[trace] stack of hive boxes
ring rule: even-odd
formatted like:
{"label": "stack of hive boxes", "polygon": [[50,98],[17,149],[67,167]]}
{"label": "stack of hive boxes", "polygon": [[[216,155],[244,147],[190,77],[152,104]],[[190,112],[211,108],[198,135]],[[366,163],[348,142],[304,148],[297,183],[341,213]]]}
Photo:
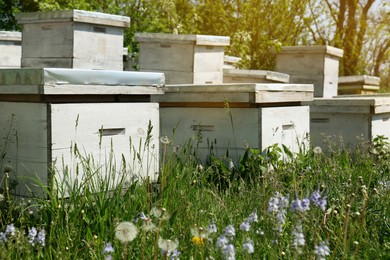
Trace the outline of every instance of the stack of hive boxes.
{"label": "stack of hive boxes", "polygon": [[[75,10],[18,14],[17,18],[23,29],[22,56],[22,69],[0,69],[0,123],[4,130],[0,132],[0,140],[8,139],[5,151],[4,166],[9,165],[15,170],[13,175],[19,184],[12,193],[22,196],[30,196],[31,192],[42,195],[42,189],[33,183],[30,178],[38,178],[45,185],[53,185],[53,189],[62,190],[61,196],[67,196],[69,190],[63,188],[69,185],[82,184],[87,170],[83,170],[84,160],[96,162],[96,186],[102,180],[110,181],[110,185],[114,185],[117,180],[124,177],[122,169],[127,168],[127,181],[134,177],[154,177],[158,170],[159,108],[158,103],[149,101],[152,94],[161,94],[164,83],[164,74],[158,73],[124,72],[122,63],[123,51],[123,28],[128,27],[131,20],[127,17]],[[133,160],[133,145],[138,148],[140,143],[149,140],[147,136],[149,126],[154,126],[151,130],[152,137],[143,154],[140,150],[139,159]],[[122,156],[127,160],[126,165],[122,164]],[[109,169],[111,162],[117,169]],[[77,156],[77,150],[81,155]]]}
{"label": "stack of hive boxes", "polygon": [[303,103],[310,106],[310,115],[311,121],[310,126],[311,140],[312,146],[319,146],[326,148],[329,140],[339,143],[341,139],[347,147],[353,148],[363,140],[369,142],[378,135],[382,135],[386,137],[390,138],[390,133],[388,130],[390,127],[390,97],[385,95],[370,95],[364,96],[360,95],[342,96],[338,96],[338,89],[342,91],[350,91],[352,86],[356,90],[358,85],[379,85],[378,78],[363,76],[338,77],[339,63],[338,59],[342,57],[343,51],[339,49],[329,46],[296,46],[292,47],[283,47],[281,52],[277,57],[277,62],[276,66],[277,70],[290,74],[290,82],[306,82],[314,84],[314,100]]}
{"label": "stack of hive boxes", "polygon": [[160,113],[161,135],[171,137],[174,129],[173,141],[175,145],[181,146],[193,138],[201,136],[201,140],[198,139],[196,152],[199,159],[205,161],[213,145],[213,153],[222,156],[228,151],[235,164],[248,147],[255,148],[262,150],[273,144],[283,144],[293,151],[298,151],[300,145],[308,145],[309,123],[309,107],[300,105],[302,101],[309,101],[313,99],[313,86],[309,84],[275,84],[259,83],[268,76],[275,76],[274,79],[283,78],[278,82],[285,82],[289,75],[281,74],[264,74],[257,78],[256,84],[249,82],[224,84],[223,68],[224,64],[224,47],[230,42],[228,37],[197,35],[182,35],[141,33],[135,36],[140,45],[140,69],[148,71],[161,71],[167,74],[167,84],[164,89],[164,94],[159,96],[153,96],[153,100],[160,102]]}

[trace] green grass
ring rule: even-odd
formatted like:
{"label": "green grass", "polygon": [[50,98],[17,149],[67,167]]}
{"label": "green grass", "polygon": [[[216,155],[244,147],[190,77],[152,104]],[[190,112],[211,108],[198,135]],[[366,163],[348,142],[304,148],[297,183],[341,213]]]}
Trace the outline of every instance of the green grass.
{"label": "green grass", "polygon": [[[386,138],[378,137],[372,145],[362,145],[353,151],[331,147],[326,154],[315,149],[303,150],[294,156],[287,150],[273,145],[265,152],[250,149],[238,165],[232,165],[228,159],[213,157],[201,166],[187,145],[174,153],[170,143],[161,144],[165,153],[159,180],[153,183],[147,179],[139,179],[129,183],[125,181],[131,172],[126,169],[116,169],[114,165],[104,166],[94,165],[92,160],[84,158],[83,168],[87,175],[99,176],[104,170],[121,179],[114,190],[110,188],[113,178],[98,179],[93,182],[86,178],[76,185],[67,187],[70,197],[60,200],[57,194],[47,189],[48,199],[35,198],[20,200],[8,196],[6,176],[2,182],[4,199],[1,203],[0,224],[0,259],[103,259],[108,255],[101,252],[109,241],[115,251],[109,254],[115,259],[168,259],[171,253],[162,251],[177,243],[181,259],[224,259],[226,251],[234,246],[236,259],[320,259],[314,250],[321,242],[329,247],[328,259],[389,259],[390,255],[390,155]],[[293,200],[309,198],[315,190],[328,202],[323,210],[312,202],[306,211],[290,210]],[[124,242],[116,238],[116,227],[123,222],[132,222],[138,230],[135,238]],[[35,240],[33,245],[27,235],[32,227],[46,232],[44,246]],[[225,248],[218,247],[226,228],[231,225],[235,228],[235,235],[226,238]],[[294,236],[298,233],[303,233],[304,245],[295,246]],[[253,243],[254,252],[249,254],[243,245],[249,241]],[[279,203],[277,208],[272,208],[272,203],[283,198],[289,202],[285,205]],[[208,227],[214,222],[218,232],[208,233]],[[245,221],[251,225],[244,230],[239,229]],[[14,223],[15,233],[5,231]],[[257,213],[257,221],[247,219]]]}

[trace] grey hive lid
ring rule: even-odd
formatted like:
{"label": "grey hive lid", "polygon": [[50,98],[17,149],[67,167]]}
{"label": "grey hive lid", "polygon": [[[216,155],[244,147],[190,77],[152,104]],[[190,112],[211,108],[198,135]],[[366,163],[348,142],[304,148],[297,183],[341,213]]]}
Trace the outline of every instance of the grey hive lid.
{"label": "grey hive lid", "polygon": [[34,12],[26,13],[20,13],[16,14],[16,18],[19,24],[40,23],[61,22],[66,21],[70,21],[84,23],[113,26],[118,27],[130,27],[130,18],[125,16],[113,15],[104,13],[79,10],[65,10],[63,11]]}
{"label": "grey hive lid", "polygon": [[136,33],[135,36],[136,41],[141,42],[169,43],[192,43],[196,45],[222,46],[230,46],[230,37],[224,36],[203,35],[181,34],[176,34],[154,33]]}
{"label": "grey hive lid", "polygon": [[[35,68],[23,68],[21,69],[0,69],[0,94],[123,94],[135,93],[135,87],[152,87],[158,92],[162,92],[161,90],[165,83],[165,78],[164,73],[123,71],[103,70],[79,69]],[[17,91],[23,89],[23,93]]]}

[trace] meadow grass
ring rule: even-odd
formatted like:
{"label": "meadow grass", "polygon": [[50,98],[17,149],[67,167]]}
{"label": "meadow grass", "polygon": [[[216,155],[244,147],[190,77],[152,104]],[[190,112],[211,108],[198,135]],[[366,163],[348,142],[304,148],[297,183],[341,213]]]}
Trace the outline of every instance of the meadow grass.
{"label": "meadow grass", "polygon": [[[8,169],[2,180],[0,227],[0,259],[217,259],[390,259],[390,149],[385,137],[377,137],[372,144],[363,144],[351,150],[333,145],[326,148],[326,154],[319,147],[303,150],[294,156],[286,147],[271,146],[265,152],[250,148],[235,166],[229,159],[212,156],[203,164],[195,157],[191,144],[178,148],[168,139],[162,139],[163,152],[160,172],[158,181],[139,178],[127,178],[133,173],[129,167],[119,169],[112,163],[96,166],[92,160],[79,154],[85,174],[98,178],[85,178],[75,185],[66,186],[67,198],[61,198],[61,189],[53,191],[41,184],[48,198],[15,199],[9,195],[6,176],[14,173]],[[98,179],[102,171],[110,172],[109,177]]]}

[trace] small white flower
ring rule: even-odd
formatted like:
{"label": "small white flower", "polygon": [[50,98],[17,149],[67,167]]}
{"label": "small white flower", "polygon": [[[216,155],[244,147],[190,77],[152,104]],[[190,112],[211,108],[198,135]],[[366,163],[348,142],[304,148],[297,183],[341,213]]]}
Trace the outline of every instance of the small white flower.
{"label": "small white flower", "polygon": [[165,145],[167,145],[171,143],[171,140],[166,136],[162,136],[164,137],[160,137],[160,142]]}

